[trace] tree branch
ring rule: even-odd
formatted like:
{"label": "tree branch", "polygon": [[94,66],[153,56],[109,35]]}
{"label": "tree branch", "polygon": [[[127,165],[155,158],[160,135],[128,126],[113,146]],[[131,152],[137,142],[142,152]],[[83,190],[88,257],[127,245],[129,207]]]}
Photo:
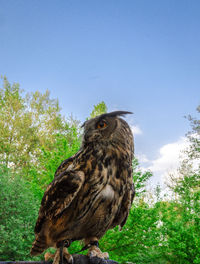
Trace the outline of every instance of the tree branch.
{"label": "tree branch", "polygon": [[[74,263],[75,264],[118,264],[118,262],[111,260],[106,260],[99,258],[95,257],[89,258],[88,256],[82,255],[73,255]],[[52,264],[52,261],[48,262],[42,261],[0,261],[0,264]],[[64,258],[63,260],[63,264],[67,264],[67,262]]]}

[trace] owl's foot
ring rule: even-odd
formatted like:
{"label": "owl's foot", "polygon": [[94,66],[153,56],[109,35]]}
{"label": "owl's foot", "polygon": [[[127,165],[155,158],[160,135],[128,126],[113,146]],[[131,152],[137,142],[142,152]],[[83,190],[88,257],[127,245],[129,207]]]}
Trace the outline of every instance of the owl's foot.
{"label": "owl's foot", "polygon": [[96,257],[104,259],[108,259],[109,258],[109,254],[106,252],[101,252],[101,250],[96,246],[91,246],[88,251],[88,254],[86,254],[90,257]]}
{"label": "owl's foot", "polygon": [[73,264],[73,259],[72,255],[69,254],[68,249],[64,247],[63,250],[63,256],[67,261],[67,263],[72,264]]}
{"label": "owl's foot", "polygon": [[[51,264],[59,264],[61,263],[60,254],[60,247],[59,250],[58,248],[54,254],[52,254],[48,252],[46,253],[44,257],[45,257],[45,261],[48,261],[49,259],[53,259],[53,263]],[[72,264],[73,264],[73,259],[72,255],[69,254],[67,248],[64,247],[63,250],[62,255],[63,253],[63,258],[65,258],[67,262],[67,263]]]}
{"label": "owl's foot", "polygon": [[53,262],[53,264],[59,264],[60,260],[60,249],[57,249],[54,255]]}
{"label": "owl's foot", "polygon": [[97,237],[89,237],[91,238],[84,239],[84,244],[87,246],[89,246],[89,250],[88,251],[87,256],[92,257],[97,257],[103,259],[107,259],[109,258],[109,254],[106,252],[103,253],[99,248],[98,239]]}
{"label": "owl's foot", "polygon": [[46,252],[44,256],[46,262],[47,261],[51,259],[54,259],[55,255],[55,254],[56,253],[52,254],[48,252]]}

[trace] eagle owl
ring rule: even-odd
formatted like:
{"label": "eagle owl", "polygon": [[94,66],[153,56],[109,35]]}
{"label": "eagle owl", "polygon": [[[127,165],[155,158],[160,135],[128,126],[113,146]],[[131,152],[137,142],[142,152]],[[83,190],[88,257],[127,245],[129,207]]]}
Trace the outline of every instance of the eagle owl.
{"label": "eagle owl", "polygon": [[61,257],[65,257],[68,263],[73,263],[73,257],[69,254],[67,249],[72,241],[83,240],[88,249],[88,255],[103,258],[108,258],[108,253],[102,253],[98,246],[98,240],[105,234],[107,230],[113,228],[117,225],[121,227],[125,224],[130,210],[134,195],[134,187],[132,179],[132,163],[134,147],[133,144],[133,136],[130,128],[126,121],[120,117],[131,112],[119,111],[103,114],[87,121],[83,124],[84,132],[81,148],[75,155],[62,162],[56,171],[54,180],[48,186],[44,194],[35,228],[35,240],[32,246],[31,255],[36,255],[41,254],[46,248],[53,247],[57,249],[55,254],[45,253],[45,260],[54,257],[54,264],[58,264]]}

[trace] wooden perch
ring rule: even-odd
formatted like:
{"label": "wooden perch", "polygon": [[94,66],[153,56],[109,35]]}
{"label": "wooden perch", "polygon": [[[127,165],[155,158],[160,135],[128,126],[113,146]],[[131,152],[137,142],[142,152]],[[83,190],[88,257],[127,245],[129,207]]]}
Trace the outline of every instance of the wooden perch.
{"label": "wooden perch", "polygon": [[[118,262],[111,260],[105,260],[95,257],[89,258],[88,256],[82,255],[73,255],[74,263],[75,264],[118,264]],[[0,264],[52,264],[52,262],[38,261],[0,261]],[[63,260],[63,264],[67,264],[67,263],[64,258]]]}

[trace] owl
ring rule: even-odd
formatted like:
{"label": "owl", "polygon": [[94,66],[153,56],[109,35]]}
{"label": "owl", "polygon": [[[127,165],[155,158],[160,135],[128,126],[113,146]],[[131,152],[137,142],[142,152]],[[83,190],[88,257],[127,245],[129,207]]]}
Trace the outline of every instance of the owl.
{"label": "owl", "polygon": [[83,125],[84,131],[81,148],[75,155],[62,162],[55,173],[54,179],[48,186],[42,199],[38,217],[35,228],[35,240],[32,246],[31,255],[36,255],[40,254],[49,247],[57,248],[55,254],[45,253],[45,260],[53,258],[53,264],[58,264],[63,256],[68,263],[73,263],[73,257],[69,253],[67,249],[73,241],[82,240],[88,250],[88,256],[92,257],[94,256],[105,259],[109,257],[107,252],[101,252],[97,241],[105,234],[108,229],[111,229],[118,225],[121,227],[125,224],[131,207],[134,196],[134,186],[132,178],[132,162],[134,149],[133,136],[130,128],[126,121],[119,116],[132,113],[124,111],[117,111],[103,114],[87,121]]}

